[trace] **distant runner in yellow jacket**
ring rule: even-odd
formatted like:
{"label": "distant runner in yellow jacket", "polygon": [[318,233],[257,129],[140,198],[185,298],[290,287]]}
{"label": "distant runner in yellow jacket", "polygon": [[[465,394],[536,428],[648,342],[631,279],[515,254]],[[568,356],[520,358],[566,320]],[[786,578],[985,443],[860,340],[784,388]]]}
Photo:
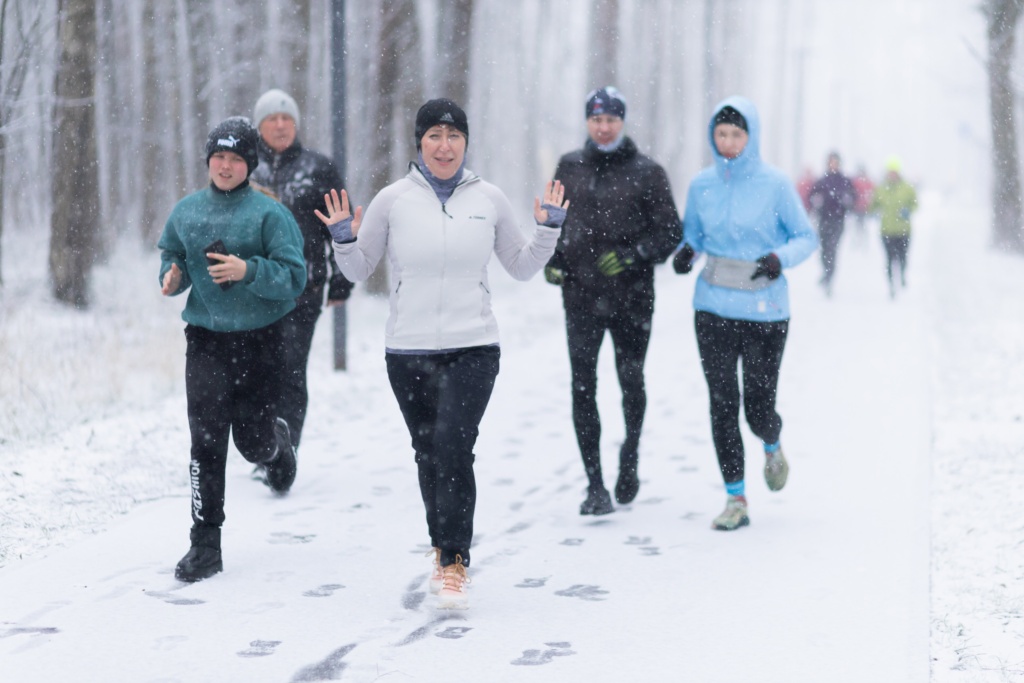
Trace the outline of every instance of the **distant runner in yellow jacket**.
{"label": "distant runner in yellow jacket", "polygon": [[870,210],[879,215],[881,223],[881,234],[887,257],[887,274],[891,297],[895,297],[896,291],[893,264],[898,262],[900,274],[900,285],[906,288],[906,262],[911,230],[910,216],[917,207],[917,198],[915,189],[900,176],[901,162],[897,157],[890,157],[885,164],[887,172],[884,180],[875,190]]}

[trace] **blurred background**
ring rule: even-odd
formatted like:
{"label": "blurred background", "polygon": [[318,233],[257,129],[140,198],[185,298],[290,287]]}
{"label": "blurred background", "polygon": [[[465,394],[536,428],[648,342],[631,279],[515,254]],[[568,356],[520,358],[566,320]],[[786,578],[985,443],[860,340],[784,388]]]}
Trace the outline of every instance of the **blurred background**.
{"label": "blurred background", "polygon": [[[412,127],[415,111],[425,99],[447,95],[463,103],[470,120],[469,167],[504,190],[524,215],[562,154],[585,140],[584,101],[590,89],[615,84],[627,98],[626,132],[668,171],[681,208],[688,182],[710,160],[706,128],[712,106],[727,95],[745,94],[759,106],[763,128],[762,156],[795,178],[808,168],[820,176],[829,150],[841,152],[849,175],[862,165],[877,181],[889,154],[901,157],[905,178],[952,201],[985,207],[990,203],[993,164],[989,111],[989,35],[993,14],[1003,4],[1014,14],[1008,20],[1011,88],[1022,61],[1013,50],[1020,0],[509,0],[1,0],[0,13],[0,250],[5,233],[18,230],[59,237],[50,257],[55,297],[80,307],[88,303],[88,268],[106,257],[114,240],[130,239],[153,245],[175,200],[207,184],[203,147],[209,128],[231,114],[251,115],[254,102],[267,88],[279,87],[294,95],[301,111],[300,138],[306,146],[344,159],[346,184],[355,201],[366,204],[376,190],[402,175],[414,152]],[[332,98],[332,67],[344,62],[344,87]],[[1020,100],[1013,99],[1005,118],[1011,125]]]}

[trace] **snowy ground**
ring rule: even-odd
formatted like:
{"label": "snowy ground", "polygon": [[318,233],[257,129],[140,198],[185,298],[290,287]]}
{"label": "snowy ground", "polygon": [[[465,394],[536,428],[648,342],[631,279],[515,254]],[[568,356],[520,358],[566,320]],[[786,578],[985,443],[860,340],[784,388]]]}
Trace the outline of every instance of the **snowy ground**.
{"label": "snowy ground", "polygon": [[[926,195],[911,253],[910,287],[893,302],[886,293],[877,238],[843,241],[834,299],[826,300],[815,284],[821,268],[813,259],[791,273],[794,316],[780,385],[783,441],[794,472],[785,491],[771,495],[760,477],[757,444],[748,432],[748,487],[753,525],[730,535],[708,529],[725,500],[710,441],[706,397],[692,333],[691,283],[662,267],[648,368],[649,408],[641,454],[641,492],[636,502],[597,520],[576,514],[584,483],[570,422],[567,361],[558,292],[539,278],[523,285],[495,272],[495,307],[502,330],[502,372],[476,448],[479,498],[469,613],[438,613],[426,592],[425,532],[408,438],[384,375],[382,343],[386,304],[358,293],[349,304],[349,372],[331,372],[329,317],[318,328],[311,365],[311,407],[295,489],[281,500],[248,478],[248,467],[236,454],[229,463],[224,574],[192,586],[177,583],[171,569],[188,547],[187,452],[180,304],[158,296],[154,252],[121,254],[97,273],[98,295],[93,311],[76,315],[46,302],[45,251],[22,235],[5,235],[0,353],[0,667],[3,681],[403,680],[570,681],[1024,681],[1024,504],[1018,494],[1024,468],[1024,313],[1021,260],[987,251],[985,219]],[[606,476],[611,484],[622,426],[610,352],[601,358]]]}

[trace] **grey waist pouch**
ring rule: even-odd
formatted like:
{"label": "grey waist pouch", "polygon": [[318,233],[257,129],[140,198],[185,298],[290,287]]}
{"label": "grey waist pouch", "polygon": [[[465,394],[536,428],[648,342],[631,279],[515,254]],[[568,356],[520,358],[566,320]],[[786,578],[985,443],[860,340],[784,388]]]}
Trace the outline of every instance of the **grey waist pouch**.
{"label": "grey waist pouch", "polygon": [[772,283],[766,276],[751,280],[758,263],[708,255],[706,259],[706,264],[701,273],[701,277],[710,284],[721,287],[747,291],[757,291],[767,288]]}

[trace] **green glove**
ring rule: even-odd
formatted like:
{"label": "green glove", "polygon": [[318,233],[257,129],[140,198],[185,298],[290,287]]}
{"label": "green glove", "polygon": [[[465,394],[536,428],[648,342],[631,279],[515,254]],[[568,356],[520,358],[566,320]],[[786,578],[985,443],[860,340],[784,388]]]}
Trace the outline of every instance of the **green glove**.
{"label": "green glove", "polygon": [[635,263],[635,256],[631,253],[620,250],[607,252],[599,257],[596,262],[598,268],[603,275],[611,277],[616,276],[631,266]]}
{"label": "green glove", "polygon": [[544,276],[547,282],[560,287],[564,282],[565,278],[565,274],[564,270],[550,266],[544,267]]}

